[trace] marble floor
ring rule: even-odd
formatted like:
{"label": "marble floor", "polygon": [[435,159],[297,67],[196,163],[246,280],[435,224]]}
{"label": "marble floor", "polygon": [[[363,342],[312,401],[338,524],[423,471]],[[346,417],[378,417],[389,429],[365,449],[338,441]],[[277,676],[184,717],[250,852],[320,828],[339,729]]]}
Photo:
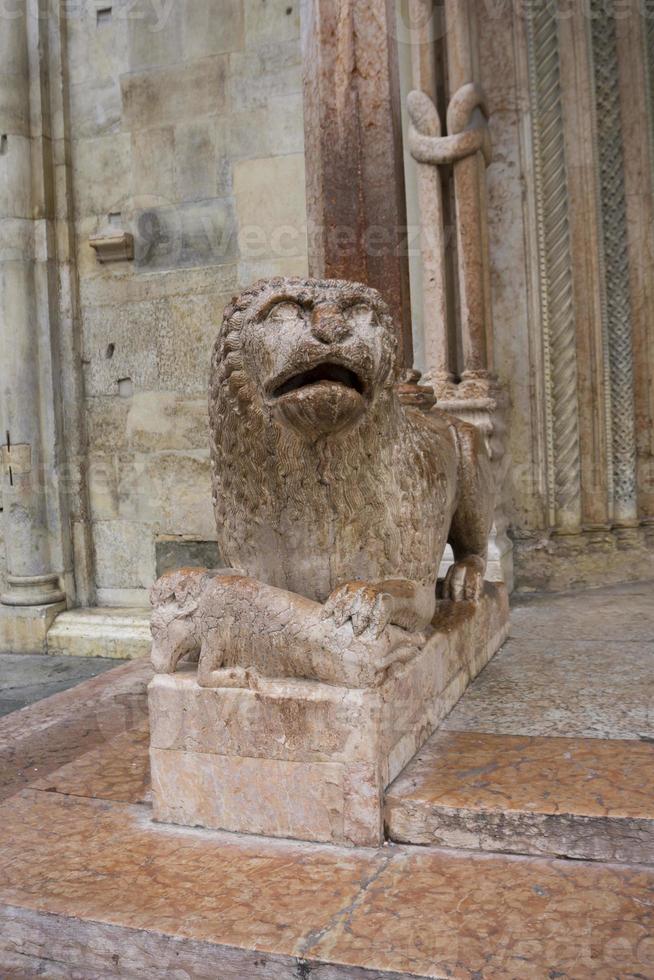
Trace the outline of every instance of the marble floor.
{"label": "marble floor", "polygon": [[469,688],[444,723],[443,729],[511,735],[553,736],[617,739],[654,740],[654,583],[648,582],[588,591],[582,593],[517,600],[512,604],[510,637],[505,645]]}
{"label": "marble floor", "polygon": [[2,653],[0,657],[0,716],[13,712],[37,701],[74,686],[85,680],[102,673],[117,666],[122,661],[116,659],[41,655],[21,655]]}
{"label": "marble floor", "polygon": [[512,638],[386,795],[406,835],[379,848],[346,848],[154,824],[150,807],[146,694],[150,665],[136,660],[0,720],[0,977],[167,979],[176,976],[213,980],[413,980],[417,977],[462,980],[608,980],[654,977],[654,749],[647,728],[653,663],[651,587],[628,587],[569,597],[553,597],[516,605]]}

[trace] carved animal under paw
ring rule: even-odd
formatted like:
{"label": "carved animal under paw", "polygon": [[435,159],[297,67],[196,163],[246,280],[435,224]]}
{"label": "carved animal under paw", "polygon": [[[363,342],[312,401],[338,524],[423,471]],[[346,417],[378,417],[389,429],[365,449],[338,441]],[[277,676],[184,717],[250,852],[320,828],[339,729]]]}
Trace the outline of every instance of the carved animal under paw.
{"label": "carved animal under paw", "polygon": [[227,308],[213,354],[210,384],[210,416],[214,500],[219,546],[223,559],[240,572],[188,571],[153,588],[155,651],[160,670],[174,670],[180,656],[200,651],[198,682],[207,686],[248,685],[255,676],[297,676],[354,686],[370,686],[420,642],[418,634],[434,617],[438,568],[447,541],[451,542],[456,560],[443,586],[445,598],[475,601],[482,588],[492,508],[490,465],[477,430],[434,409],[427,412],[400,402],[396,342],[389,311],[378,292],[359,284],[336,280],[273,279],[254,284]]}

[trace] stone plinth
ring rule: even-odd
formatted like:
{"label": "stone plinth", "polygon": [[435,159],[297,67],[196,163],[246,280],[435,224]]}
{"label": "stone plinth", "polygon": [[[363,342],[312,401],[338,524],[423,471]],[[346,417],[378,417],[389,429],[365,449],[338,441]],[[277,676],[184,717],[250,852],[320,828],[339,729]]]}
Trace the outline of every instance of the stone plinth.
{"label": "stone plinth", "polygon": [[200,688],[193,664],[176,674],[155,676],[149,688],[154,816],[159,821],[249,833],[363,845],[381,845],[383,838],[382,793],[434,730],[505,639],[508,628],[508,603],[504,586],[488,583],[478,604],[441,602],[424,646],[409,662],[392,666],[380,687],[355,689],[296,679],[260,679],[256,688]]}
{"label": "stone plinth", "polygon": [[42,654],[47,652],[47,635],[58,615],[66,611],[66,601],[46,605],[24,606],[0,606],[0,648],[5,652],[32,654]]}

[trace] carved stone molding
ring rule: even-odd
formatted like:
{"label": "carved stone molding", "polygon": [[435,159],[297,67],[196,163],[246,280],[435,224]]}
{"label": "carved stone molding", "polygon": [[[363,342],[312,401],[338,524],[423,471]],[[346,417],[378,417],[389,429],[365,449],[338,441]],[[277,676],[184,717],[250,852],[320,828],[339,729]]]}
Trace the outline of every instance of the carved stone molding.
{"label": "carved stone molding", "polygon": [[580,525],[580,454],[577,391],[576,330],[573,302],[567,184],[558,46],[558,29],[556,11],[549,5],[528,5],[527,32],[537,226],[540,300],[544,365],[545,414],[549,519],[553,527],[573,529]]}
{"label": "carved stone molding", "polygon": [[603,309],[605,320],[610,387],[612,446],[613,507],[615,523],[635,523],[637,516],[636,489],[636,457],[633,359],[626,200],[615,11],[602,0],[591,0],[591,36],[596,112],[598,187],[599,191],[605,286]]}
{"label": "carved stone molding", "polygon": [[654,30],[654,0],[643,0],[643,42],[646,68],[647,74],[646,95],[649,119],[648,131],[650,148],[650,162],[654,161]]}
{"label": "carved stone molding", "polygon": [[455,93],[448,108],[447,117],[449,136],[440,135],[440,123],[437,111],[430,98],[425,93],[417,91],[410,92],[407,99],[407,106],[411,122],[409,130],[409,149],[414,159],[419,163],[438,165],[450,164],[481,151],[488,165],[492,153],[488,128],[486,99],[480,87],[469,82]]}

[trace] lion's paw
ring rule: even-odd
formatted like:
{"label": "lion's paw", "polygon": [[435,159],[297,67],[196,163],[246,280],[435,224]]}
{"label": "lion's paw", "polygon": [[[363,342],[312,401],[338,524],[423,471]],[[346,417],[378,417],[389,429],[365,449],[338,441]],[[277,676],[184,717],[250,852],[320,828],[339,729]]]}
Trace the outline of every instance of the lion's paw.
{"label": "lion's paw", "polygon": [[478,556],[472,556],[454,563],[449,569],[443,582],[441,592],[442,598],[448,600],[457,602],[462,601],[477,601],[481,595],[484,584],[485,562]]}
{"label": "lion's paw", "polygon": [[362,581],[352,581],[338,588],[327,599],[321,617],[323,619],[333,618],[336,626],[340,627],[350,620],[352,624],[353,633],[358,636],[368,629],[375,639],[379,637],[390,621],[393,610],[393,597],[373,584]]}

